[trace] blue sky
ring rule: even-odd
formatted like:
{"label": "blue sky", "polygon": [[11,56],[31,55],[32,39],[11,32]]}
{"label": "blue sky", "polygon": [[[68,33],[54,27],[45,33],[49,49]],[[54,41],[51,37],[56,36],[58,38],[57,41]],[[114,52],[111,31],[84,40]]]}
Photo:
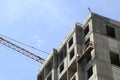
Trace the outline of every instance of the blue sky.
{"label": "blue sky", "polygon": [[[53,48],[57,48],[68,32],[74,25],[77,21],[78,22],[82,23],[87,16],[88,16],[89,12],[87,8],[90,7],[92,11],[101,15],[120,21],[120,16],[119,18],[120,13],[119,9],[120,5],[119,6],[120,1],[118,0],[58,0],[60,1],[54,0],[0,0],[0,34],[2,34],[14,39],[30,45],[50,53],[50,52]],[[38,63],[14,51],[2,45],[0,45],[0,80],[36,80],[37,73],[39,69],[42,65]],[[44,53],[28,48],[20,44],[16,43],[18,45],[25,48],[30,51],[37,55],[41,56],[43,58],[47,58],[48,55]],[[14,41],[9,40],[12,42]]]}

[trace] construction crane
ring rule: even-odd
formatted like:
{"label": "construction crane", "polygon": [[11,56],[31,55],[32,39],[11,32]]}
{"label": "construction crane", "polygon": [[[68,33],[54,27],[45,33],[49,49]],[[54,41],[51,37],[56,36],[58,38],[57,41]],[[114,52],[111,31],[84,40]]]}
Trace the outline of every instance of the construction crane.
{"label": "construction crane", "polygon": [[0,37],[0,43],[3,44],[3,45],[8,47],[26,56],[42,64],[45,60],[42,58],[38,56],[27,50],[18,46],[15,44],[7,40],[2,37]]}

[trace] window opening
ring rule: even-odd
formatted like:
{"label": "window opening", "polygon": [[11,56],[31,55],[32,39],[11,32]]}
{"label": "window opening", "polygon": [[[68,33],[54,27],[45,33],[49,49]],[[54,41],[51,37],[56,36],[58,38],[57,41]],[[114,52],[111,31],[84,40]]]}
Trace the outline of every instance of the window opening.
{"label": "window opening", "polygon": [[119,55],[115,53],[111,52],[110,51],[110,56],[111,64],[118,65],[116,66],[120,66]]}
{"label": "window opening", "polygon": [[88,47],[90,42],[90,38],[89,37],[85,43],[85,46]]}
{"label": "window opening", "polygon": [[86,36],[88,34],[89,30],[89,24],[84,30],[84,35]]}
{"label": "window opening", "polygon": [[74,47],[73,49],[70,53],[70,60],[73,58],[74,54]]}
{"label": "window opening", "polygon": [[64,69],[64,61],[60,66],[60,74]]}
{"label": "window opening", "polygon": [[47,80],[52,80],[52,73],[48,76]]}
{"label": "window opening", "polygon": [[108,26],[106,26],[106,29],[107,35],[113,38],[117,37],[115,35],[115,28]]}
{"label": "window opening", "polygon": [[87,58],[86,56],[87,64],[91,59],[91,53],[92,52],[88,53]]}
{"label": "window opening", "polygon": [[93,75],[93,71],[92,67],[90,67],[87,72],[88,78],[88,79]]}
{"label": "window opening", "polygon": [[65,51],[61,51],[60,54],[59,58],[60,62],[61,63],[66,56],[66,52]]}
{"label": "window opening", "polygon": [[76,80],[76,76],[73,76],[75,77],[71,80]]}
{"label": "window opening", "polygon": [[61,63],[64,59],[66,56],[67,50],[66,46],[67,47],[66,43],[60,51],[59,54],[59,62]]}
{"label": "window opening", "polygon": [[69,41],[69,49],[72,45],[73,43],[73,36]]}

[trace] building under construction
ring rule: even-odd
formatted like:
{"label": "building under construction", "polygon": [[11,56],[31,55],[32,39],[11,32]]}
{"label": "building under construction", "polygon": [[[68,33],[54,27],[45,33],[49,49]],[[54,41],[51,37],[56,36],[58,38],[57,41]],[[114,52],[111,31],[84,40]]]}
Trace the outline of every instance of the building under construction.
{"label": "building under construction", "polygon": [[48,58],[42,66],[39,72],[38,73],[37,80],[120,80],[120,22],[104,17],[94,13],[91,13],[82,24],[76,23],[71,31],[70,31],[57,49],[53,49],[51,53]]}

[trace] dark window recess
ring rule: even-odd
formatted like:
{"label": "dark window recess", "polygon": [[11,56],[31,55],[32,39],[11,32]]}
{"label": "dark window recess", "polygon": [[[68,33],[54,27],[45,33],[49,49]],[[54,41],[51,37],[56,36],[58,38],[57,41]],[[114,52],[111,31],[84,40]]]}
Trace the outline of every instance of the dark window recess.
{"label": "dark window recess", "polygon": [[88,47],[90,42],[90,38],[89,37],[85,43],[85,46]]}
{"label": "dark window recess", "polygon": [[73,41],[73,36],[69,41],[69,45],[68,43],[70,49],[71,45],[72,47]]}
{"label": "dark window recess", "polygon": [[70,61],[73,57],[74,55],[74,48],[70,53]]}
{"label": "dark window recess", "polygon": [[92,67],[90,67],[87,72],[88,79],[93,75],[93,71]]}
{"label": "dark window recess", "polygon": [[59,62],[61,63],[64,59],[66,57],[67,49],[67,45],[65,44],[62,48],[59,53]]}
{"label": "dark window recess", "polygon": [[64,59],[66,56],[66,50],[65,52],[64,50],[60,52],[59,60],[60,64]]}
{"label": "dark window recess", "polygon": [[42,70],[42,74],[39,76],[38,77],[39,80],[44,80],[44,72]]}
{"label": "dark window recess", "polygon": [[115,28],[108,26],[106,26],[106,32],[108,36],[115,38],[116,37],[115,34]]}
{"label": "dark window recess", "polygon": [[60,64],[64,58],[63,53],[64,52],[60,52],[59,60]]}
{"label": "dark window recess", "polygon": [[88,34],[89,30],[89,24],[84,30],[84,35],[86,36]]}
{"label": "dark window recess", "polygon": [[48,80],[52,80],[52,74],[50,74],[47,79]]}
{"label": "dark window recess", "polygon": [[71,80],[76,80],[76,76],[73,76],[75,77]]}
{"label": "dark window recess", "polygon": [[116,66],[120,66],[119,55],[115,53],[111,52],[110,51],[110,56],[111,64],[118,65]]}
{"label": "dark window recess", "polygon": [[87,58],[86,56],[87,64],[91,59],[91,53],[92,52],[88,53]]}
{"label": "dark window recess", "polygon": [[64,64],[63,62],[60,66],[60,74],[64,69]]}

